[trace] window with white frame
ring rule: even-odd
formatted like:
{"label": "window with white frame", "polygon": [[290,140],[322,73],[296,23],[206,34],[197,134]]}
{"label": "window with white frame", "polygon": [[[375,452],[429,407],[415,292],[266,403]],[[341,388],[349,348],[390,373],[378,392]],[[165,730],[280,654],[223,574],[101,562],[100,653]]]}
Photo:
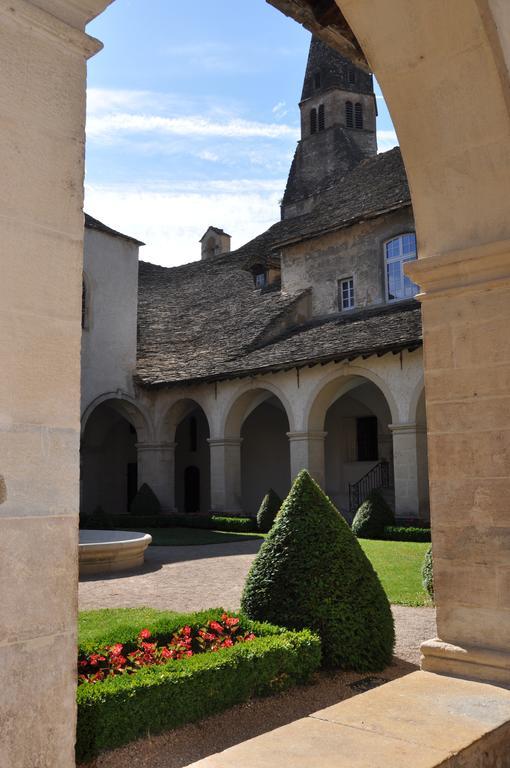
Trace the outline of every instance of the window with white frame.
{"label": "window with white frame", "polygon": [[416,237],[414,233],[405,233],[385,243],[385,256],[387,295],[388,301],[394,301],[414,297],[418,291],[418,287],[404,274],[404,263],[417,259]]}
{"label": "window with white frame", "polygon": [[342,311],[348,310],[354,308],[355,304],[354,293],[354,282],[353,277],[350,277],[339,280],[339,309]]}

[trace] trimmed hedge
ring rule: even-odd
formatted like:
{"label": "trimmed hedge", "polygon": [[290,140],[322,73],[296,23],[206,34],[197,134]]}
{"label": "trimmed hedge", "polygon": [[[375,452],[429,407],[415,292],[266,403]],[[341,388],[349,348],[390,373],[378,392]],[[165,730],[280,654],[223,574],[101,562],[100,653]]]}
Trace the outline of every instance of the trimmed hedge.
{"label": "trimmed hedge", "polygon": [[264,533],[268,533],[274,523],[277,514],[282,504],[282,500],[274,490],[270,489],[263,499],[257,514],[257,522],[258,530]]}
{"label": "trimmed hedge", "polygon": [[386,540],[397,541],[424,542],[431,542],[431,529],[407,526],[385,526],[382,538]]}
{"label": "trimmed hedge", "polygon": [[320,634],[325,666],[367,671],[380,671],[391,662],[394,642],[394,624],[389,602],[374,569],[348,525],[327,497],[306,471],[302,470],[298,475],[251,567],[243,592],[241,604],[243,612],[252,619],[271,621],[295,629],[308,628]]}
{"label": "trimmed hedge", "polygon": [[143,483],[130,505],[130,516],[143,517],[156,516],[161,513],[161,505],[156,495],[147,483]]}
{"label": "trimmed hedge", "polygon": [[382,538],[386,526],[394,526],[395,521],[393,512],[388,504],[379,491],[373,490],[368,497],[361,505],[358,509],[352,523],[352,532],[359,538]]}
{"label": "trimmed hedge", "polygon": [[242,517],[233,517],[211,516],[212,529],[225,532],[257,532],[257,523],[254,518]]}
{"label": "trimmed hedge", "polygon": [[[247,517],[207,516],[167,515],[143,516],[143,527],[152,528],[164,528],[181,527],[223,531],[228,532],[257,532],[256,519]],[[124,530],[137,530],[136,526],[140,526],[142,522],[139,516],[129,515],[116,515],[110,517],[113,526]]]}
{"label": "trimmed hedge", "polygon": [[[118,747],[130,741],[199,720],[256,696],[266,695],[286,688],[296,683],[305,683],[320,665],[320,640],[309,631],[292,632],[243,620],[243,627],[253,628],[257,635],[256,639],[214,652],[201,654],[160,666],[145,668],[134,674],[111,677],[100,683],[79,685],[77,693],[78,713],[76,755],[78,761],[88,760],[101,751]],[[208,612],[209,618],[218,612]],[[194,616],[188,616],[188,624]]]}
{"label": "trimmed hedge", "polygon": [[432,547],[429,547],[425,555],[422,567],[422,583],[432,600],[434,600],[433,566]]}

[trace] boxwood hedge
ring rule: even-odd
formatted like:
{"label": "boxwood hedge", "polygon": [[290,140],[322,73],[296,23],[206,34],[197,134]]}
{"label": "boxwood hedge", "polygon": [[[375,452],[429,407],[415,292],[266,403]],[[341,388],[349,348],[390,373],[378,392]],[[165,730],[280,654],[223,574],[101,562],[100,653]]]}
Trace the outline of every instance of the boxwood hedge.
{"label": "boxwood hedge", "polygon": [[382,538],[387,540],[398,541],[425,542],[431,542],[431,529],[408,526],[385,526]]}
{"label": "boxwood hedge", "polygon": [[166,515],[144,516],[142,521],[141,516],[125,515],[109,516],[110,527],[124,530],[135,530],[141,526],[149,528],[165,528],[180,527],[216,530],[227,532],[257,532],[257,526],[255,518],[245,517],[209,516],[202,515],[198,516],[182,515]]}
{"label": "boxwood hedge", "polygon": [[[242,618],[242,625],[256,633],[256,639],[214,652],[205,653],[159,666],[142,669],[134,674],[111,677],[100,683],[80,685],[77,692],[78,711],[76,755],[78,761],[88,760],[101,751],[121,746],[129,741],[196,721],[254,697],[278,691],[297,683],[304,683],[320,665],[321,651],[319,638],[307,630],[296,632]],[[174,615],[169,623],[154,629],[153,636],[162,640],[183,623],[183,617]],[[198,618],[218,618],[221,610],[187,616],[190,625]],[[134,641],[140,626],[131,632],[126,626],[118,642]],[[85,647],[90,650],[90,641]]]}

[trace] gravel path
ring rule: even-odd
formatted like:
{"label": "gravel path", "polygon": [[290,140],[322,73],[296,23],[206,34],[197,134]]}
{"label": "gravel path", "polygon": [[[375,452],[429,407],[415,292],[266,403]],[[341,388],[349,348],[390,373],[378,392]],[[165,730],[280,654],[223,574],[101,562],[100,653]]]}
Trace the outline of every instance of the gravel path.
{"label": "gravel path", "polygon": [[[318,672],[310,684],[264,699],[253,700],[200,722],[142,740],[104,754],[88,764],[88,768],[183,768],[200,759],[355,695],[374,686],[414,671],[419,663],[419,646],[423,640],[436,636],[435,609],[393,606],[397,638],[394,663],[379,675],[371,676],[342,672]],[[81,581],[79,589],[79,609],[146,606],[162,609],[189,611],[218,606],[230,609],[238,608],[243,584],[250,565],[260,545],[259,540],[229,544],[188,547],[151,547],[148,551],[145,565],[135,573],[98,579],[90,577]]]}
{"label": "gravel path", "polygon": [[[90,577],[81,581],[79,588],[79,606],[81,610],[98,608],[147,606],[162,609],[181,611],[191,611],[220,606],[230,610],[239,608],[241,592],[248,569],[260,545],[260,539],[235,543],[207,545],[191,547],[150,547],[147,552],[145,565],[134,572],[102,578]],[[397,633],[396,657],[414,664],[419,664],[419,648],[422,640],[434,637],[436,633],[434,609],[393,606]]]}

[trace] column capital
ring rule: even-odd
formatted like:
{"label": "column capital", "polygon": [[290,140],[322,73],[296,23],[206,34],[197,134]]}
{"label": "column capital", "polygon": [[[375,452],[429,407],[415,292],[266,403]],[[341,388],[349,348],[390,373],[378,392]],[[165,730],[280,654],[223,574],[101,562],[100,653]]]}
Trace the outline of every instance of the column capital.
{"label": "column capital", "polygon": [[223,438],[208,438],[207,441],[211,447],[234,446],[240,446],[243,441],[243,439],[239,437],[225,437]]}
{"label": "column capital", "polygon": [[426,429],[425,425],[421,424],[413,423],[403,423],[399,424],[389,424],[388,427],[393,434],[408,434],[425,433]]}
{"label": "column capital", "polygon": [[309,431],[292,431],[286,433],[288,438],[290,442],[301,441],[324,441],[324,440],[328,433],[324,431],[314,430]]}
{"label": "column capital", "polygon": [[135,445],[137,451],[154,452],[174,452],[176,447],[177,443],[173,442],[137,442]]}

